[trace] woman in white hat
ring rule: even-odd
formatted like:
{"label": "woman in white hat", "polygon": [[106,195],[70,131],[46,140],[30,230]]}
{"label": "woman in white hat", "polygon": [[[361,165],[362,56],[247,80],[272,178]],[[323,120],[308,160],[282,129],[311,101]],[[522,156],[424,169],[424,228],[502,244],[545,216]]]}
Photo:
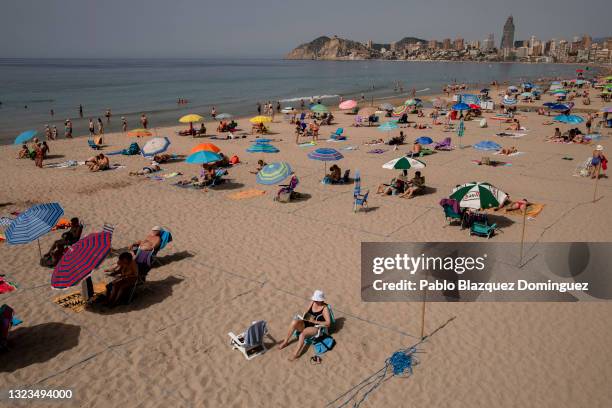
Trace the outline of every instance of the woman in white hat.
{"label": "woman in white hat", "polygon": [[311,298],[311,301],[307,310],[302,316],[296,315],[291,323],[286,337],[283,342],[279,345],[279,350],[284,348],[288,345],[295,331],[299,332],[298,343],[295,353],[288,359],[292,361],[298,358],[302,353],[306,339],[317,335],[321,327],[329,327],[331,324],[331,318],[329,310],[325,301],[325,294],[320,290],[315,290]]}

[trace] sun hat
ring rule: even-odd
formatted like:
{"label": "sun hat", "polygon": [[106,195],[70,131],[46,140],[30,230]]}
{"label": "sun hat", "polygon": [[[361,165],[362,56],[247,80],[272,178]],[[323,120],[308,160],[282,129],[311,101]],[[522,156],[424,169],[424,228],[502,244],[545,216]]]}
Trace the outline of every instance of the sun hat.
{"label": "sun hat", "polygon": [[325,300],[325,295],[323,291],[319,290],[315,290],[311,298],[311,300],[318,302],[324,302]]}
{"label": "sun hat", "polygon": [[597,145],[596,148],[597,151],[603,151],[604,149],[602,145]]}
{"label": "sun hat", "polygon": [[152,231],[161,231],[161,227],[157,226],[154,226],[152,229]]}

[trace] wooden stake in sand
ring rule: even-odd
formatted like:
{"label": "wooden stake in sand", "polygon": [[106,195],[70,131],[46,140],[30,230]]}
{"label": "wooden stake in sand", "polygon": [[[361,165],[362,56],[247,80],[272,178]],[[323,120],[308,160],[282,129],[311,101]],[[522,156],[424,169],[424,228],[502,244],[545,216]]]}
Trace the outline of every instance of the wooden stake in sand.
{"label": "wooden stake in sand", "polygon": [[520,254],[519,267],[522,266],[523,255],[524,247],[524,241],[526,228],[527,214],[527,204],[526,202],[523,211],[523,221],[522,232],[520,248]]}

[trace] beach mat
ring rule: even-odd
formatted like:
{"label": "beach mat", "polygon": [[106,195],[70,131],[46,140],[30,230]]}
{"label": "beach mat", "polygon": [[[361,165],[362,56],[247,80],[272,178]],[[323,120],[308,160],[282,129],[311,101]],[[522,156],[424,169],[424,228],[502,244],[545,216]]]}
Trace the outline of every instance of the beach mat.
{"label": "beach mat", "polygon": [[248,189],[246,190],[245,190],[233,193],[227,195],[228,198],[232,200],[241,200],[248,199],[261,196],[266,194],[266,192],[262,190],[254,189]]}
{"label": "beach mat", "polygon": [[[61,295],[53,299],[53,303],[54,303],[64,308],[76,313],[80,313],[85,309],[86,303],[81,294],[80,291],[65,295]],[[102,282],[94,284],[93,291],[94,291],[93,300],[106,292],[106,283]]]}

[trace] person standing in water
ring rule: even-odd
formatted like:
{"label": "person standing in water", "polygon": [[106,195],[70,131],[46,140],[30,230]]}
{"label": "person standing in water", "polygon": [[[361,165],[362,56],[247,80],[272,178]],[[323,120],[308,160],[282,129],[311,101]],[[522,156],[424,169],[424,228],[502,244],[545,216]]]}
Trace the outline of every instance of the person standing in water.
{"label": "person standing in water", "polygon": [[110,123],[111,116],[112,116],[111,110],[112,109],[108,108],[105,113],[105,116],[107,120],[107,123]]}
{"label": "person standing in water", "polygon": [[72,123],[70,119],[66,119],[65,124],[65,138],[72,138],[72,131],[73,131],[72,127]]}
{"label": "person standing in water", "polygon": [[128,126],[127,121],[125,117],[123,117],[121,118],[122,122],[122,130],[124,133],[128,131],[127,130]]}
{"label": "person standing in water", "polygon": [[95,129],[93,120],[90,117],[88,126],[89,132],[91,137],[95,136]]}
{"label": "person standing in water", "polygon": [[144,129],[147,129],[148,127],[148,121],[147,117],[143,112],[141,115],[140,121],[141,119],[141,124]]}
{"label": "person standing in water", "polygon": [[79,108],[79,114],[80,118],[83,118],[83,107],[80,103]]}
{"label": "person standing in water", "polygon": [[97,120],[98,126],[98,134],[100,135],[104,134],[104,126],[102,121],[99,117]]}

